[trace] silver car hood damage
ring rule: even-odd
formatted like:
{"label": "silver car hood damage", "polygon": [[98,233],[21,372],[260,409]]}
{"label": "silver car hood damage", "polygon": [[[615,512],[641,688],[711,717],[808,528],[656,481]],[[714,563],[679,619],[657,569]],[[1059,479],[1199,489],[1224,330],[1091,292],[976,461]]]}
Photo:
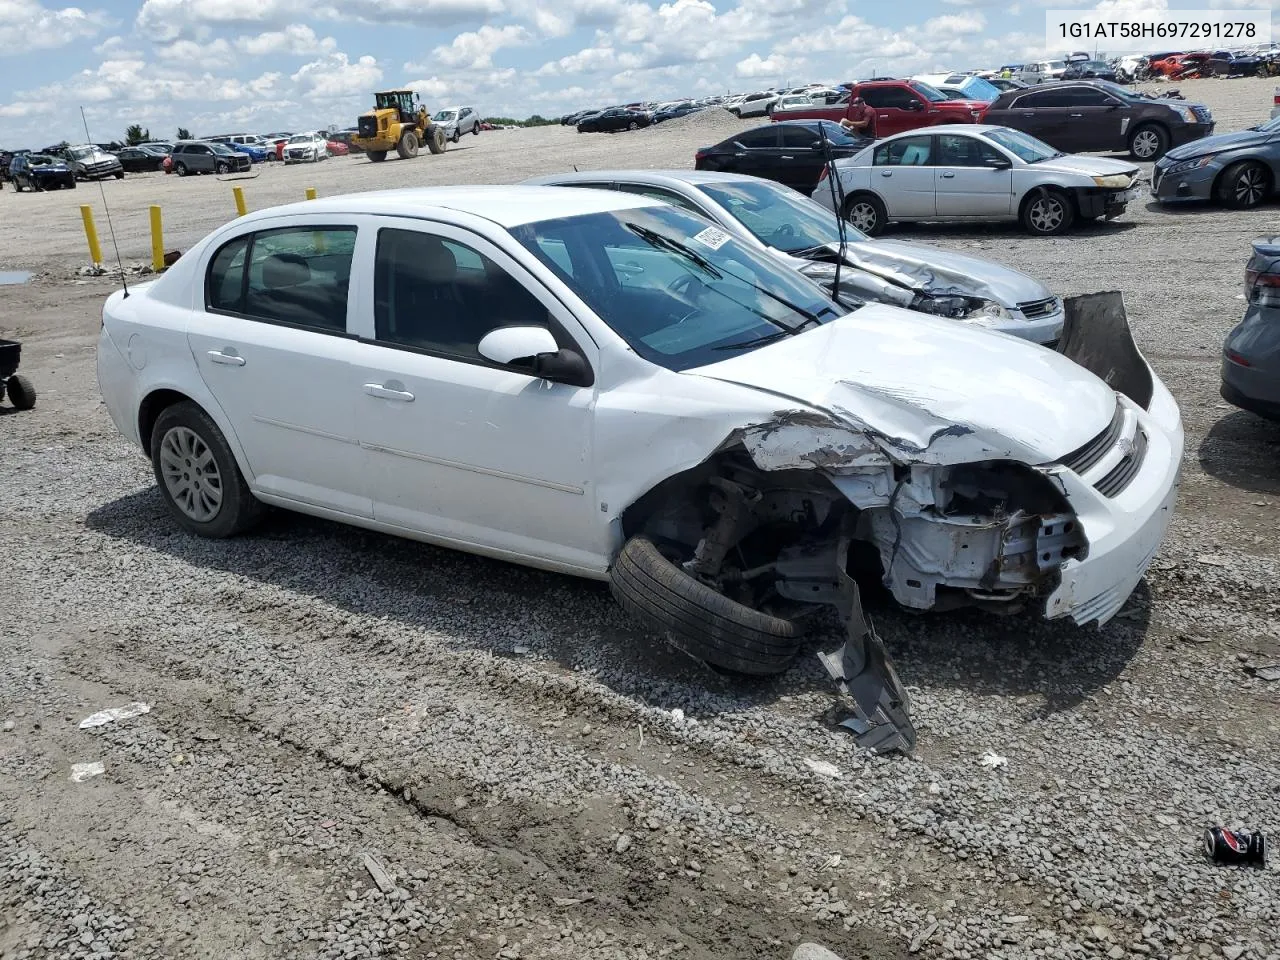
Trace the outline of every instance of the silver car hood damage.
{"label": "silver car hood damage", "polygon": [[[994,301],[1011,310],[1021,303],[1052,298],[1052,293],[1044,284],[1024,274],[996,263],[922,244],[891,239],[872,241],[851,241],[845,245],[843,263],[902,289],[905,296],[893,298],[905,305],[909,302],[906,291],[937,296],[959,296]],[[834,263],[797,260],[800,271],[819,281],[830,281],[834,276]],[[884,284],[861,285],[855,277],[847,281],[856,289],[879,293],[884,290]],[[840,257],[840,243],[826,244],[834,260]],[[842,287],[846,286],[846,277],[842,274]]]}

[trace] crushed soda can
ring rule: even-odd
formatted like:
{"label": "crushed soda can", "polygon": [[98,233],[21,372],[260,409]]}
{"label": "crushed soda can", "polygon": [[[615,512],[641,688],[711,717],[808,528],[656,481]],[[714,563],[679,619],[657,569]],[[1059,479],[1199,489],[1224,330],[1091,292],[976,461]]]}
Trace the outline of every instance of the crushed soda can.
{"label": "crushed soda can", "polygon": [[1266,841],[1264,835],[1256,830],[1251,833],[1230,830],[1219,826],[1215,826],[1206,830],[1204,836],[1205,851],[1208,857],[1215,862],[1227,864],[1241,864],[1262,867],[1266,865]]}

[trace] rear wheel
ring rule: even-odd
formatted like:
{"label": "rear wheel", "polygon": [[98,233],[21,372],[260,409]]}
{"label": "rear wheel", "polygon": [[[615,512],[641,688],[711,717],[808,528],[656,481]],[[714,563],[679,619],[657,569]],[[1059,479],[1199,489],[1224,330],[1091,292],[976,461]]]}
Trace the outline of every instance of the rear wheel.
{"label": "rear wheel", "polygon": [[854,194],[845,203],[845,219],[856,228],[871,237],[882,233],[887,223],[887,214],[883,202],[877,197],[871,194]]}
{"label": "rear wheel", "polygon": [[631,131],[638,129],[638,123],[634,120],[629,122],[627,129]]}
{"label": "rear wheel", "polygon": [[123,179],[124,175],[124,171],[119,171],[114,173],[114,177],[117,179]]}
{"label": "rear wheel", "polygon": [[1216,191],[1219,202],[1232,209],[1246,209],[1259,206],[1271,191],[1271,182],[1267,169],[1260,164],[1247,161],[1232,165],[1219,178]]}
{"label": "rear wheel", "polygon": [[179,524],[200,536],[222,538],[243,532],[255,524],[266,509],[252,494],[221,431],[204,410],[188,400],[166,408],[157,419],[151,435],[151,447],[154,473],[163,498]]}
{"label": "rear wheel", "polygon": [[1061,234],[1071,227],[1074,217],[1074,208],[1068,196],[1059,190],[1047,189],[1029,197],[1023,206],[1021,218],[1024,228],[1032,234],[1044,236]]}
{"label": "rear wheel", "polygon": [[402,159],[417,157],[419,145],[417,136],[415,132],[411,130],[406,130],[402,135],[397,145],[397,154]]}
{"label": "rear wheel", "polygon": [[756,610],[730,599],[691,575],[665,556],[648,537],[636,536],[625,544],[611,571],[612,594],[630,614],[661,631],[672,645],[696,658],[721,668],[745,674],[770,675],[786,671],[802,644],[802,631],[795,623]]}
{"label": "rear wheel", "polygon": [[173,167],[175,173],[180,177],[186,177],[188,170],[183,162],[177,162]]}
{"label": "rear wheel", "polygon": [[387,155],[387,151],[383,150],[371,150],[366,152],[371,162],[378,163],[384,161]]}
{"label": "rear wheel", "polygon": [[17,410],[29,410],[33,408],[36,402],[36,391],[30,381],[22,375],[14,374],[7,381],[7,393],[10,401]]}
{"label": "rear wheel", "polygon": [[479,123],[473,124],[472,134],[478,136],[481,132]]}

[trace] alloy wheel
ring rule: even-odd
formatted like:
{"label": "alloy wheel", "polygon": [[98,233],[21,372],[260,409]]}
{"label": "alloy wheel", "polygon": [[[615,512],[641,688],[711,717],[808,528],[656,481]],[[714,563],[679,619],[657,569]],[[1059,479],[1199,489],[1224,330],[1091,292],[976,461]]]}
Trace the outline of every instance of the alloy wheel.
{"label": "alloy wheel", "polygon": [[1234,186],[1235,199],[1242,206],[1254,206],[1260,203],[1265,196],[1266,188],[1265,178],[1261,170],[1256,167],[1246,167],[1236,178]]}
{"label": "alloy wheel", "polygon": [[212,451],[199,435],[187,427],[176,426],[165,434],[161,444],[160,463],[165,486],[172,500],[182,513],[195,522],[206,523],[214,519],[221,508],[223,497],[222,478]]}
{"label": "alloy wheel", "polygon": [[1134,138],[1132,150],[1136,157],[1143,160],[1150,159],[1159,150],[1160,138],[1156,131],[1148,129],[1139,132]]}
{"label": "alloy wheel", "polygon": [[850,208],[848,219],[853,226],[864,233],[871,233],[875,230],[879,216],[873,205],[866,201],[862,201],[853,204]]}
{"label": "alloy wheel", "polygon": [[1050,233],[1059,228],[1063,220],[1065,213],[1062,201],[1054,197],[1041,197],[1033,202],[1028,215],[1030,222],[1036,231],[1042,233]]}

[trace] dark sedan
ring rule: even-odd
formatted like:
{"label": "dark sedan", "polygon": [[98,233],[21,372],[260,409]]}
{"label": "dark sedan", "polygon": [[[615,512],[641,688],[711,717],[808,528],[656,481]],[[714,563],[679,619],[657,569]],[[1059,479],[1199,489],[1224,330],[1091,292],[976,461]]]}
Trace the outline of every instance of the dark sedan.
{"label": "dark sedan", "polygon": [[1118,79],[1114,68],[1106,62],[1094,60],[1069,62],[1060,79],[1065,80],[1096,79],[1114,82]]}
{"label": "dark sedan", "polygon": [[653,123],[659,123],[678,118],[701,111],[704,107],[689,102],[662,107],[653,114]]}
{"label": "dark sedan", "polygon": [[10,161],[9,176],[17,191],[39,191],[51,189],[76,189],[76,178],[70,167],[60,158],[43,154],[15,154]]}
{"label": "dark sedan", "polygon": [[651,125],[653,121],[652,115],[647,112],[623,107],[613,108],[585,117],[578,122],[577,129],[578,133],[599,132],[615,132],[625,130],[633,130]]}
{"label": "dark sedan", "polygon": [[122,149],[116,154],[125,172],[152,172],[160,170],[169,153],[156,150],[151,150],[141,147],[127,147]]}
{"label": "dark sedan", "polygon": [[745,131],[715,145],[698,150],[695,156],[695,169],[751,175],[780,182],[807,195],[812,193],[827,162],[855,155],[871,143],[869,139],[852,136],[834,122],[826,120],[786,120]]}
{"label": "dark sedan", "polygon": [[1200,104],[1138,96],[1114,83],[1089,79],[1085,81],[1061,81],[1026,90],[1005,92],[990,105],[983,118],[985,123],[1017,128],[1066,153],[1128,151],[1134,159],[1145,161],[1156,160],[1172,148],[1212,135],[1214,123],[1210,109]]}
{"label": "dark sedan", "polygon": [[1243,131],[1207,137],[1170,151],[1154,166],[1151,191],[1156,199],[1163,202],[1187,199],[1214,200],[1230,208],[1243,209],[1257,206],[1275,194],[1280,176],[1280,116],[1267,122]]}
{"label": "dark sedan", "polygon": [[1280,237],[1266,237],[1253,242],[1253,254],[1246,268],[1245,279],[1246,308],[1244,318],[1226,337],[1223,350],[1221,396],[1233,405],[1273,420],[1280,420]]}

